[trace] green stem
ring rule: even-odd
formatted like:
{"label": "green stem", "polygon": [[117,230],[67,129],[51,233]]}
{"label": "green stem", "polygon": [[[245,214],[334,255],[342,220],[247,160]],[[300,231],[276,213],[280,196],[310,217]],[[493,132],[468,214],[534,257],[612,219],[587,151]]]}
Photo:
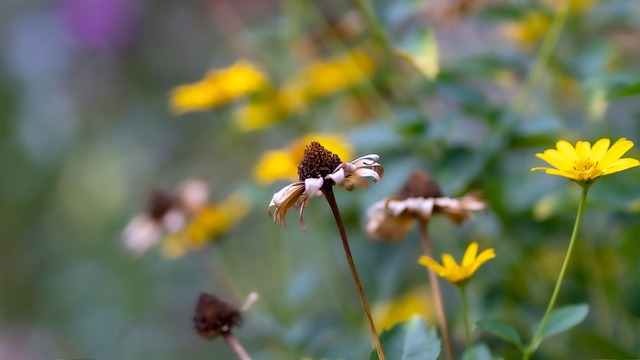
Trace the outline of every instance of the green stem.
{"label": "green stem", "polygon": [[576,240],[580,225],[588,191],[590,185],[582,185],[582,193],[575,222],[568,249],[562,266],[553,292],[544,316],[530,344],[525,351],[523,355],[523,359],[526,360],[533,354],[540,344],[542,340],[541,337],[555,304],[564,278],[567,270],[569,261],[571,257]]}
{"label": "green stem", "polygon": [[565,0],[560,6],[554,17],[553,21],[537,55],[532,70],[526,78],[524,87],[518,94],[513,104],[514,112],[518,115],[522,115],[533,90],[537,85],[546,68],[550,58],[553,52],[556,47],[568,16],[571,2],[570,0]]}
{"label": "green stem", "polygon": [[474,359],[471,339],[471,335],[469,321],[468,309],[468,305],[466,291],[466,284],[459,285],[459,287],[461,292],[462,302],[463,317],[465,329],[465,339],[467,350],[468,355],[470,360]]}
{"label": "green stem", "polygon": [[374,343],[378,356],[379,360],[385,360],[385,358],[381,344],[378,337],[377,333],[365,295],[359,278],[351,252],[343,222],[339,210],[332,187],[326,187],[321,190],[331,209],[338,227],[345,254],[363,309],[370,329],[372,339]]}
{"label": "green stem", "polygon": [[391,53],[393,53],[393,46],[388,38],[386,33],[373,8],[369,0],[353,0],[355,6],[361,13],[372,31],[375,38],[381,46]]}
{"label": "green stem", "polygon": [[[442,294],[438,277],[434,270],[428,267],[428,272],[431,291],[434,301],[434,306],[441,332],[442,340],[446,356],[448,360],[455,360],[453,348],[448,327],[446,320],[446,316],[443,304]],[[427,229],[427,221],[421,220],[419,222],[419,228],[424,255],[433,258],[433,252]]]}

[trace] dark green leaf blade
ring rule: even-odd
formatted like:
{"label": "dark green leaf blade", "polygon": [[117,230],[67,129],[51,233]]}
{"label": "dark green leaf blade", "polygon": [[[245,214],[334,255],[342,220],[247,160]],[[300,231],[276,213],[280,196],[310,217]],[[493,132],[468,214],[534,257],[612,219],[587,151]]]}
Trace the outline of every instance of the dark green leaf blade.
{"label": "dark green leaf blade", "polygon": [[519,335],[515,329],[511,326],[507,324],[497,320],[493,320],[485,319],[476,322],[476,326],[481,329],[491,333],[504,340],[511,343],[519,347],[523,346],[522,345],[522,341]]}
{"label": "dark green leaf blade", "polygon": [[[440,341],[434,329],[429,329],[423,319],[418,316],[414,316],[410,320],[396,325],[392,328],[382,333],[380,339],[386,358],[397,360],[436,360],[441,350],[441,346]],[[377,354],[374,349],[370,356],[370,360],[378,360]]]}
{"label": "dark green leaf blade", "polygon": [[631,84],[619,90],[613,92],[608,95],[608,99],[613,99],[636,95],[640,95],[640,82],[636,82],[636,83]]}
{"label": "dark green leaf blade", "polygon": [[[540,340],[545,338],[565,331],[575,326],[584,320],[590,310],[588,304],[583,303],[581,304],[577,304],[565,306],[557,309],[552,312],[546,325],[546,326],[541,335]],[[534,334],[537,330],[539,325],[534,327]]]}

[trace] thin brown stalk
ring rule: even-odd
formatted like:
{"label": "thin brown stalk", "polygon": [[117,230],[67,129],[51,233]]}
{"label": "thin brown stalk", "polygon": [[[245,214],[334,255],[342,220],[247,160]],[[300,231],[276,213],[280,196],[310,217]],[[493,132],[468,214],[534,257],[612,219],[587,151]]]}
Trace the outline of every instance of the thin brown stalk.
{"label": "thin brown stalk", "polygon": [[359,297],[367,319],[371,334],[378,356],[379,360],[385,360],[384,354],[377,333],[370,311],[352,256],[346,233],[335,197],[332,187],[328,187],[321,190],[331,209],[335,219],[341,238],[346,258],[355,284],[358,292]]}
{"label": "thin brown stalk", "polygon": [[231,348],[235,353],[240,360],[251,360],[251,358],[244,348],[236,338],[230,333],[227,333],[223,335],[223,336],[226,341]]}
{"label": "thin brown stalk", "polygon": [[[434,300],[438,322],[441,330],[441,334],[444,345],[446,355],[448,360],[455,360],[450,336],[445,314],[439,280],[437,274],[432,269],[428,268],[429,279],[431,290]],[[423,220],[419,220],[419,229],[421,237],[421,241],[424,255],[433,258],[433,253],[427,229],[427,222]]]}

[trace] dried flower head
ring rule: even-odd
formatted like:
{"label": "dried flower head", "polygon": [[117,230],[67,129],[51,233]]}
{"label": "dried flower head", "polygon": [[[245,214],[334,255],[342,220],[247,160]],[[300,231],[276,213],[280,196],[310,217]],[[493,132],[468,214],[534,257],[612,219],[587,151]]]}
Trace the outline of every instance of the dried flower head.
{"label": "dried flower head", "polygon": [[174,258],[183,254],[187,251],[202,247],[207,240],[222,234],[232,228],[248,213],[250,205],[247,199],[240,193],[233,193],[220,203],[213,203],[210,198],[210,192],[208,184],[203,179],[188,179],[181,183],[173,193],[155,190],[150,193],[146,212],[135,216],[126,227],[123,232],[123,237],[126,248],[136,255],[140,255],[163,239],[162,246],[163,254],[169,258]]}
{"label": "dried flower head", "polygon": [[253,171],[254,179],[260,184],[265,185],[278,180],[282,180],[295,181],[298,177],[297,169],[304,156],[304,151],[307,145],[313,141],[319,142],[328,150],[342,158],[351,158],[353,151],[352,147],[344,136],[339,134],[321,133],[311,133],[294,141],[285,148],[276,150],[271,150],[264,153],[255,167]]}
{"label": "dried flower head", "polygon": [[197,332],[204,338],[211,339],[221,335],[229,334],[233,327],[241,325],[242,321],[241,311],[236,307],[210,294],[204,292],[200,294],[193,318],[194,326]]}
{"label": "dried flower head", "polygon": [[473,218],[473,211],[485,209],[487,205],[475,195],[467,195],[460,198],[451,198],[443,196],[437,183],[426,173],[422,171],[416,171],[409,178],[398,196],[385,198],[373,204],[368,210],[367,232],[372,239],[402,240],[410,230],[415,220],[429,221],[434,214],[440,213],[446,215],[456,224],[461,224],[464,220]]}
{"label": "dried flower head", "polygon": [[318,142],[313,141],[305,148],[303,158],[298,167],[299,181],[289,185],[274,194],[268,208],[268,212],[270,216],[273,208],[274,221],[284,226],[286,225],[286,213],[292,207],[300,208],[299,223],[302,229],[306,229],[302,217],[305,205],[312,197],[321,195],[321,191],[336,185],[350,191],[357,187],[368,187],[369,183],[366,178],[371,177],[375,182],[380,181],[384,173],[383,167],[377,162],[380,156],[373,154],[361,157],[351,162],[342,162],[339,157],[326,149]]}

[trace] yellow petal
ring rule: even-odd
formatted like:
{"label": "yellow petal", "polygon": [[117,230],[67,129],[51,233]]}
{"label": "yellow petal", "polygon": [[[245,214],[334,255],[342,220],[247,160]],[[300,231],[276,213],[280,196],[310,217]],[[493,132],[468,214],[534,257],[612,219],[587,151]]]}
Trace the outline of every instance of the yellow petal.
{"label": "yellow petal", "polygon": [[610,144],[610,140],[608,138],[604,138],[599,140],[592,146],[591,152],[592,159],[595,163],[596,162],[600,163],[603,158],[605,155]]}
{"label": "yellow petal", "polygon": [[469,276],[473,275],[478,268],[487,261],[491,259],[495,258],[495,252],[493,248],[492,248],[485,250],[480,253],[480,254],[475,260],[473,264],[469,269]]}
{"label": "yellow petal", "polygon": [[574,162],[577,160],[577,156],[575,148],[571,144],[564,140],[561,140],[556,143],[556,147],[570,162]]}
{"label": "yellow petal", "polygon": [[575,148],[576,153],[578,161],[589,161],[590,158],[591,160],[591,147],[589,142],[585,141],[578,141]]}
{"label": "yellow petal", "polygon": [[446,272],[445,268],[432,258],[425,256],[421,256],[418,263],[433,270],[441,276]]}
{"label": "yellow petal", "polygon": [[620,138],[622,139],[617,140],[606,153],[599,164],[599,168],[604,169],[612,164],[621,158],[628,150],[632,148],[634,144],[630,141],[624,138]]}
{"label": "yellow petal", "polygon": [[635,167],[640,165],[640,161],[632,158],[624,158],[618,160],[603,170],[603,175],[606,175],[625,170],[630,168]]}
{"label": "yellow petal", "polygon": [[554,149],[548,149],[544,153],[540,154],[536,154],[537,157],[545,161],[555,167],[559,169],[565,169],[573,167],[573,162],[567,158],[564,154]]}
{"label": "yellow petal", "polygon": [[478,243],[476,242],[472,242],[467,248],[463,257],[463,259],[461,265],[463,267],[470,267],[473,263],[476,257],[478,248]]}

